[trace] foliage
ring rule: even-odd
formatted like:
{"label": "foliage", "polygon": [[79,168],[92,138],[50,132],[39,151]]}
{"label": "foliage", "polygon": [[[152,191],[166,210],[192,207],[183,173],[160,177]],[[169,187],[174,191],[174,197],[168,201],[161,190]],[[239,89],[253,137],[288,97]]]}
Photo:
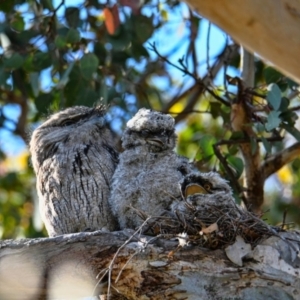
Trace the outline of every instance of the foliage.
{"label": "foliage", "polygon": [[[240,154],[240,145],[247,140],[253,154],[258,150],[262,162],[283,150],[295,140],[300,141],[300,133],[297,127],[299,104],[298,85],[256,57],[255,64],[255,88],[241,87],[235,77],[239,75],[238,64],[240,58],[238,46],[228,37],[217,46],[221,48],[219,55],[211,55],[211,35],[214,28],[199,16],[190,12],[185,5],[173,0],[169,0],[163,4],[149,0],[142,3],[135,0],[121,0],[117,3],[92,0],[75,2],[71,4],[51,0],[29,1],[7,0],[2,5],[0,29],[1,54],[0,59],[0,122],[1,132],[6,131],[27,141],[28,128],[34,128],[51,111],[74,105],[92,106],[100,99],[111,106],[110,113],[113,128],[120,132],[122,125],[139,107],[149,107],[173,114],[178,125],[179,135],[178,153],[196,160],[200,170],[218,170],[231,182],[238,199],[245,163]],[[2,149],[0,154],[0,226],[3,238],[42,235],[43,231],[34,226],[33,217],[36,208],[33,172],[29,162],[22,170],[4,166],[10,151],[4,151],[5,141],[0,144]],[[237,131],[232,129],[232,104],[243,99],[249,122],[247,126],[254,132],[250,138],[244,133],[248,130]],[[297,159],[289,168],[293,182],[285,183],[292,191],[288,200],[299,212],[299,200],[300,192],[297,183],[300,179]],[[19,117],[11,118],[12,104],[17,106],[20,112]],[[22,147],[19,142],[14,142],[9,148]],[[178,28],[184,25],[183,35],[178,34]],[[274,216],[273,222],[281,221],[281,217]],[[268,206],[273,210],[271,201]]]}

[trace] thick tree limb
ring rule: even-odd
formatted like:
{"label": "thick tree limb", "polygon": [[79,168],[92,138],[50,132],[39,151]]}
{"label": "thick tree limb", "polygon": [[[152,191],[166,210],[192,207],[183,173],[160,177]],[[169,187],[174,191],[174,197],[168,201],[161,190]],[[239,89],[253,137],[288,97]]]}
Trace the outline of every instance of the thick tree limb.
{"label": "thick tree limb", "polygon": [[[73,234],[52,238],[1,241],[0,246],[0,299],[51,299],[58,298],[77,299],[101,294],[104,300],[109,282],[111,286],[112,299],[224,299],[229,297],[233,299],[297,299],[300,292],[300,285],[299,270],[300,260],[294,248],[299,249],[300,237],[298,233],[283,233],[281,238],[271,237],[253,249],[249,255],[252,259],[243,261],[244,266],[240,267],[228,260],[223,250],[212,251],[193,246],[186,246],[182,249],[178,248],[178,242],[150,237],[135,237],[129,241],[133,231],[126,231],[120,232],[106,233],[100,232]],[[105,276],[100,285],[99,278],[103,277],[109,265],[112,265],[111,277]],[[123,245],[122,249],[112,262],[115,252]]]}
{"label": "thick tree limb", "polygon": [[285,165],[291,162],[295,159],[299,157],[300,157],[300,143],[298,142],[287,148],[271,156],[266,160],[265,160],[260,168],[260,171],[263,175],[265,181],[270,175],[271,175],[275,173],[279,170]]}
{"label": "thick tree limb", "polygon": [[276,65],[279,69],[292,78],[300,82],[300,64],[298,52],[300,48],[300,37],[299,33],[300,23],[300,0],[265,0],[263,3],[259,0],[246,0],[242,1],[236,0],[227,1],[219,0],[212,1],[198,0],[188,0],[187,2],[203,16],[217,25],[253,53],[257,53],[265,59]]}
{"label": "thick tree limb", "polygon": [[[243,81],[237,78],[238,90],[238,94],[231,106],[231,126],[234,132],[243,132],[246,139],[248,139],[248,143],[241,143],[239,146],[243,157],[245,169],[246,203],[247,208],[259,214],[264,198],[264,184],[263,177],[260,171],[261,160],[260,155],[258,142],[256,139],[256,135],[251,125],[251,116],[247,107],[247,103],[251,103],[251,97],[245,88]],[[251,81],[251,78],[247,79]]]}

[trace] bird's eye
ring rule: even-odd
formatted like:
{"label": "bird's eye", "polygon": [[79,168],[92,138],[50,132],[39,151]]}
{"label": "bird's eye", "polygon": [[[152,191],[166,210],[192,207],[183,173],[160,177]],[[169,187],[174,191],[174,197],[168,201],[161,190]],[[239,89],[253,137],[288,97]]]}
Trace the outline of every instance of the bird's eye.
{"label": "bird's eye", "polygon": [[72,119],[68,119],[64,120],[61,124],[61,126],[69,126],[75,123],[76,122]]}
{"label": "bird's eye", "polygon": [[210,191],[212,189],[212,185],[209,183],[205,183],[203,186],[206,191]]}
{"label": "bird's eye", "polygon": [[69,117],[69,118],[62,121],[60,125],[63,126],[69,126],[81,121],[82,120],[89,117],[87,116],[89,115],[85,115],[81,114],[80,115],[72,116],[74,117]]}
{"label": "bird's eye", "polygon": [[147,129],[145,129],[141,131],[141,133],[143,136],[147,136],[151,134],[151,131]]}

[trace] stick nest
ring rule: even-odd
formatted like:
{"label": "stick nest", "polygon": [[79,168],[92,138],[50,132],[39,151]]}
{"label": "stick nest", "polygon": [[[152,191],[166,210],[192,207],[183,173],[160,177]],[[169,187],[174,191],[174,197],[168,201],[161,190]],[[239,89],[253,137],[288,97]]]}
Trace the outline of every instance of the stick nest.
{"label": "stick nest", "polygon": [[201,205],[194,205],[193,200],[185,201],[185,200],[178,202],[172,206],[172,210],[164,212],[161,216],[153,217],[148,216],[143,212],[135,209],[136,213],[144,220],[150,218],[142,230],[144,234],[153,235],[162,235],[166,237],[177,237],[186,241],[186,243],[190,243],[211,249],[223,248],[235,242],[237,236],[241,236],[245,242],[255,246],[262,240],[273,235],[277,235],[281,228],[279,227],[272,227],[267,224],[258,216],[253,213],[246,210],[235,204],[233,198],[223,201],[210,199],[206,200],[200,199]]}

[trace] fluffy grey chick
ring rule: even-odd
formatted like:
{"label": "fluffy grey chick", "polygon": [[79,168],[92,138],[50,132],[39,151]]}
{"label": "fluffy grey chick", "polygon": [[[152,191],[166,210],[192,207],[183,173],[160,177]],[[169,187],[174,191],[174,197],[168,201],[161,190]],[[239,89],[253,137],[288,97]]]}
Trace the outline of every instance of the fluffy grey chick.
{"label": "fluffy grey chick", "polygon": [[196,212],[200,212],[205,214],[205,210],[212,208],[210,207],[221,208],[227,206],[237,207],[234,200],[232,196],[232,191],[226,180],[221,177],[218,173],[214,172],[203,173],[199,172],[191,172],[184,177],[180,183],[182,195],[185,201],[179,201],[173,202],[171,207],[171,211],[184,213],[186,216],[186,218],[193,217],[191,213],[192,211]]}
{"label": "fluffy grey chick", "polygon": [[105,118],[106,109],[102,106],[91,108],[80,106],[76,106],[67,109],[53,115],[33,132],[30,143],[30,149],[34,169],[37,176],[37,189],[39,197],[41,214],[49,235],[52,236],[83,231],[90,231],[102,229],[111,230],[115,229],[116,223],[108,204],[108,200],[111,179],[118,161],[118,154],[116,150],[116,143],[112,132],[106,123]]}
{"label": "fluffy grey chick", "polygon": [[121,229],[128,228],[135,228],[141,225],[143,221],[131,207],[144,212],[149,216],[160,216],[164,210],[169,208],[170,204],[181,195],[179,184],[185,174],[191,172],[192,168],[186,159],[175,154],[173,150],[176,143],[176,136],[174,127],[175,123],[174,119],[169,115],[143,108],[139,110],[135,116],[129,121],[122,137],[122,145],[125,151],[120,154],[120,161],[113,177],[110,202],[113,212],[117,218]]}

